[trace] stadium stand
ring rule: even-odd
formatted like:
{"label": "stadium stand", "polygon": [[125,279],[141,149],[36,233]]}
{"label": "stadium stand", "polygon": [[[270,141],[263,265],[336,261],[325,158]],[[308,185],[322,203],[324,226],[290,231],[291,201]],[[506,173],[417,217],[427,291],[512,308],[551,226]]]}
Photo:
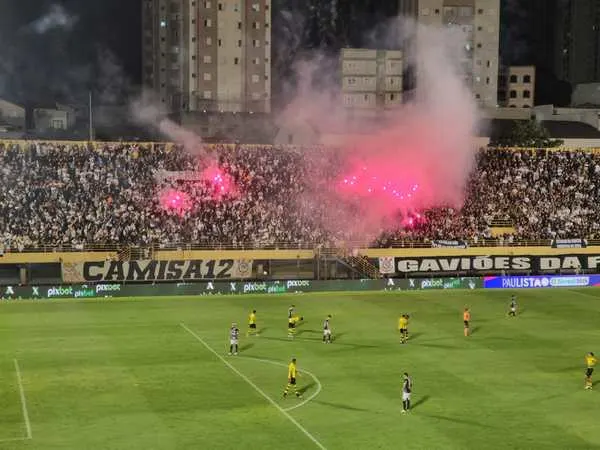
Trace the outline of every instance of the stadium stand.
{"label": "stadium stand", "polygon": [[[195,246],[249,248],[311,245],[345,238],[342,232],[336,235],[319,227],[318,212],[289,207],[305,193],[307,164],[298,148],[232,145],[212,146],[221,168],[245,192],[243,196],[227,196],[219,201],[213,200],[214,186],[201,182],[190,183],[173,177],[161,177],[156,174],[198,170],[197,160],[174,145],[30,143],[0,142],[0,198],[0,244],[5,250],[20,251],[43,248],[84,249],[133,245],[146,246],[185,243]],[[502,150],[490,149],[478,153],[477,165],[468,182],[464,207],[460,210],[441,207],[422,212],[427,219],[411,229],[388,230],[376,241],[379,246],[425,245],[432,239],[465,240],[471,245],[510,245],[525,241],[547,240],[559,237],[596,239],[600,237],[600,154],[591,151]],[[194,208],[182,214],[166,211],[159,205],[157,193],[169,188],[188,193]],[[515,232],[502,235],[491,231],[498,223]]]}

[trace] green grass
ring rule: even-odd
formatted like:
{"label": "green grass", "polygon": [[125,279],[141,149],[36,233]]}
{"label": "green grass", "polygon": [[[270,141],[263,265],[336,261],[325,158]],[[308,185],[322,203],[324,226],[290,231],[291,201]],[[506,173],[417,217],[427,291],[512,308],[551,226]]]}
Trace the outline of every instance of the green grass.
{"label": "green grass", "polygon": [[[329,450],[374,449],[600,449],[600,385],[592,392],[583,390],[584,353],[595,350],[600,353],[600,290],[562,290],[518,291],[521,315],[515,319],[506,318],[509,291],[443,291],[388,293],[218,297],[64,301],[20,301],[0,303],[0,449],[266,449],[318,449],[300,427]],[[300,403],[296,398],[280,399],[286,380],[285,365],[292,356],[298,357],[299,369],[314,373],[318,381],[305,373],[299,380],[308,400],[322,385],[321,393],[300,407],[283,413],[181,326],[182,321],[232,366],[285,410]],[[260,337],[242,338],[240,357],[226,357],[229,323],[237,320],[244,332],[247,312],[256,307],[262,333]],[[408,416],[401,416],[401,374],[407,370],[414,379],[413,410]],[[19,362],[33,436],[32,440],[6,441],[27,435],[13,359]],[[293,342],[286,338],[286,312],[291,302],[306,319]],[[411,340],[402,347],[395,330],[399,313],[411,313]],[[336,340],[332,345],[321,344],[321,321],[330,313]],[[472,308],[474,334],[467,339],[462,334],[462,307],[467,304]]]}

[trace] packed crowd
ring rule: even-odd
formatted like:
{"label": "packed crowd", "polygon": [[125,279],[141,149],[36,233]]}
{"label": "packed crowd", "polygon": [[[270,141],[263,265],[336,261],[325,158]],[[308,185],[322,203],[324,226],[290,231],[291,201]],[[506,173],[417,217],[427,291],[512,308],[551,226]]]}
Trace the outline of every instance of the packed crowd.
{"label": "packed crowd", "polygon": [[[170,243],[246,246],[275,246],[279,243],[329,243],[353,238],[344,232],[348,214],[336,216],[335,210],[341,206],[328,195],[328,178],[337,175],[331,158],[321,164],[315,157],[305,158],[305,152],[315,149],[244,146],[235,145],[212,148],[210,158],[236,188],[215,196],[215,186],[206,180],[172,176],[181,173],[201,173],[207,163],[178,147],[129,145],[122,144],[86,146],[34,143],[23,145],[0,143],[0,211],[0,247],[19,250],[48,246],[81,248],[93,244],[163,245]],[[467,240],[471,242],[491,238],[492,221],[503,220],[514,225],[514,234],[503,236],[503,240],[600,237],[600,155],[583,152],[518,152],[490,150],[480,152],[466,191],[466,200],[462,208],[440,207],[421,212],[424,218],[411,226],[384,230],[377,242],[385,247],[395,240]],[[160,201],[160,193],[170,189],[185,193],[191,199],[187,208],[165,208]],[[337,216],[343,223],[330,224]]]}

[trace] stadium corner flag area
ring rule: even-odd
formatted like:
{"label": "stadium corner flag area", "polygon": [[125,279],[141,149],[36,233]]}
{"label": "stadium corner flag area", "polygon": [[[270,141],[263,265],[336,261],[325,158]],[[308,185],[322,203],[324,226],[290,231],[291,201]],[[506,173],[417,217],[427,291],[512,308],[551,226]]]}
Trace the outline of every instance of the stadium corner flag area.
{"label": "stadium corner flag area", "polygon": [[[600,343],[600,290],[557,289],[520,292],[516,317],[507,314],[510,297],[505,291],[462,290],[433,292],[325,293],[271,297],[256,295],[199,297],[56,300],[51,303],[25,300],[0,302],[0,449],[231,449],[389,449],[590,449],[600,447],[600,389],[584,390],[585,356]],[[283,399],[291,358],[296,358],[298,399],[292,394]],[[412,379],[411,410],[401,415],[403,375],[406,371]],[[238,356],[229,356],[229,328],[234,320],[241,329]],[[288,338],[288,307],[291,303],[302,317],[292,339]],[[402,345],[396,322],[403,313],[409,315],[407,344]],[[245,320],[254,309],[257,332],[246,336]],[[323,345],[323,322],[330,314],[331,345]],[[463,310],[467,304],[470,311],[470,334],[463,335]]]}

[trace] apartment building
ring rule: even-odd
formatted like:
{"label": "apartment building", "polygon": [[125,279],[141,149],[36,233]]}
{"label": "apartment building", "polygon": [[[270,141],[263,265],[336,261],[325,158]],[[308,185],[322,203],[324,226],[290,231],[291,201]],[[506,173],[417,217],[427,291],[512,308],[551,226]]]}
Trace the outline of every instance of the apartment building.
{"label": "apartment building", "polygon": [[471,86],[475,97],[482,107],[495,108],[498,103],[499,47],[500,23],[500,0],[400,0],[399,11],[404,16],[413,18],[419,22],[427,25],[443,27],[452,27],[460,31],[464,35],[465,49],[463,60],[458,62],[465,68],[465,80]]}
{"label": "apartment building", "polygon": [[501,106],[513,108],[532,108],[535,103],[535,93],[536,73],[535,66],[510,66],[500,70],[501,74],[499,78],[499,102]]}
{"label": "apartment building", "polygon": [[402,51],[344,48],[340,55],[342,96],[343,106],[350,115],[374,115],[382,111],[392,110],[402,104],[403,76]]}
{"label": "apartment building", "polygon": [[143,83],[153,90],[161,103],[172,113],[222,113],[269,113],[271,101],[271,0],[143,0]]}

